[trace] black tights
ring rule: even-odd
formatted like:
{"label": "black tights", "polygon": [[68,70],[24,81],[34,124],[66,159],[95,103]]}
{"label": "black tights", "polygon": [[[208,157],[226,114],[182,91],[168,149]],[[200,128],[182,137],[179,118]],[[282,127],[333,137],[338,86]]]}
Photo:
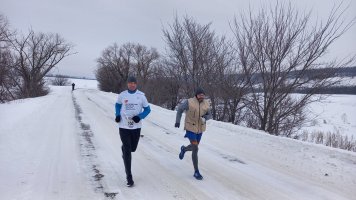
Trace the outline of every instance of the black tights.
{"label": "black tights", "polygon": [[140,137],[140,133],[141,129],[124,129],[120,128],[119,130],[120,136],[122,143],[122,155],[124,163],[126,175],[128,176],[132,176],[131,169],[131,161],[132,159],[131,152],[135,152],[137,148]]}

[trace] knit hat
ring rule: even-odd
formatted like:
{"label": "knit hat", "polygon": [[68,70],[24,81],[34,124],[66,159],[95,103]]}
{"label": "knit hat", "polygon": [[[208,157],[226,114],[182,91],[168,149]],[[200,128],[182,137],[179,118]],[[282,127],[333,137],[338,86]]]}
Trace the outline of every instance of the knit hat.
{"label": "knit hat", "polygon": [[195,96],[197,96],[199,94],[204,94],[205,96],[205,94],[204,90],[200,87],[199,87],[197,88],[196,88],[195,92]]}
{"label": "knit hat", "polygon": [[129,76],[127,80],[128,83],[132,82],[137,83],[137,81],[136,77],[132,76]]}

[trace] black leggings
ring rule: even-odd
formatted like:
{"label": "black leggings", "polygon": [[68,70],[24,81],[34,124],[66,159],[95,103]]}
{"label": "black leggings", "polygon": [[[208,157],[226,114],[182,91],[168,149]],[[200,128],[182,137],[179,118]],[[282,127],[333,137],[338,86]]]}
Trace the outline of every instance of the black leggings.
{"label": "black leggings", "polygon": [[120,128],[119,130],[120,136],[122,143],[122,151],[125,170],[127,176],[132,176],[131,169],[131,152],[135,152],[137,148],[140,137],[140,133],[141,129],[140,128],[136,129],[126,129]]}

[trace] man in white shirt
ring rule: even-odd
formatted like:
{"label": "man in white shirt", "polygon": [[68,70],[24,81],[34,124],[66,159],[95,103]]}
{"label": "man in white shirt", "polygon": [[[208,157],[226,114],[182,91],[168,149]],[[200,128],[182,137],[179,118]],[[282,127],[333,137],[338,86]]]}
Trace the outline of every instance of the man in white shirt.
{"label": "man in white shirt", "polygon": [[135,152],[140,138],[140,134],[142,125],[142,120],[151,112],[150,107],[144,93],[138,90],[137,89],[137,81],[135,77],[129,76],[127,83],[128,89],[120,93],[118,97],[117,101],[115,105],[116,116],[115,120],[119,125],[119,130],[120,136],[122,143],[122,148],[123,158],[125,169],[127,181],[127,186],[130,187],[134,185],[131,170],[131,152]]}

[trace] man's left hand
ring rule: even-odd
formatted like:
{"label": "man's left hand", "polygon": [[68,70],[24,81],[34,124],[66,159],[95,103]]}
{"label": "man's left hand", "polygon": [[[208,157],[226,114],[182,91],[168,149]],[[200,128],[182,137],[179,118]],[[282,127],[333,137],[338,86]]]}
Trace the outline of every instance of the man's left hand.
{"label": "man's left hand", "polygon": [[137,123],[141,120],[139,116],[135,116],[131,118],[133,119],[132,120],[136,123]]}

